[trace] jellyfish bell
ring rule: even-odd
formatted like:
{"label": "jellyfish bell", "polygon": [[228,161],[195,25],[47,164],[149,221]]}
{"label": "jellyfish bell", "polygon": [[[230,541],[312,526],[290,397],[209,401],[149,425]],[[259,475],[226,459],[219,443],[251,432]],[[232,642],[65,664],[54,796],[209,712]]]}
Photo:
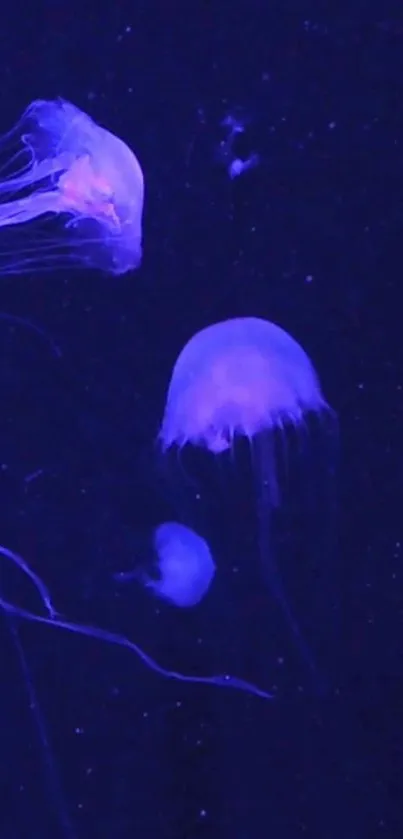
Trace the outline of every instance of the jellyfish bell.
{"label": "jellyfish bell", "polygon": [[266,497],[269,493],[272,507],[280,504],[275,451],[277,438],[282,438],[282,450],[286,452],[290,429],[295,432],[303,444],[307,436],[307,418],[315,415],[321,422],[326,417],[333,421],[334,413],[323,396],[317,374],[307,354],[294,338],[280,327],[266,320],[250,317],[229,320],[207,327],[192,337],[178,356],[170,381],[159,439],[163,452],[173,447],[181,449],[188,445],[204,448],[214,455],[232,451],[236,439],[246,438],[249,444],[257,479]]}
{"label": "jellyfish bell", "polygon": [[122,140],[97,124],[88,115],[66,100],[35,100],[26,110],[15,127],[0,140],[0,274],[5,275],[74,266],[101,270],[118,276],[138,267],[142,257],[142,218],[144,194],[143,174],[136,156]]}
{"label": "jellyfish bell", "polygon": [[215,572],[215,565],[207,542],[193,530],[176,522],[166,522],[157,527],[154,534],[154,546],[157,557],[158,579],[153,579],[148,576],[144,579],[145,585],[154,591],[156,595],[169,601],[176,606],[185,607],[192,607],[196,605],[203,599],[211,585]]}
{"label": "jellyfish bell", "polygon": [[286,331],[274,324],[258,318],[249,317],[224,321],[210,326],[196,334],[185,346],[175,363],[169,387],[159,438],[163,451],[175,447],[182,449],[188,444],[205,449],[217,457],[231,451],[237,438],[246,438],[249,443],[257,487],[260,551],[264,576],[272,592],[285,613],[289,624],[307,663],[314,670],[313,659],[302,637],[287,598],[275,563],[270,537],[272,511],[281,504],[277,470],[276,442],[279,435],[286,449],[288,431],[293,430],[296,435],[307,436],[307,418],[312,415],[322,418],[333,414],[322,393],[318,377],[306,352]]}
{"label": "jellyfish bell", "polygon": [[159,437],[163,450],[173,445],[182,447],[188,443],[206,448],[216,454],[231,448],[236,435],[247,437],[251,441],[261,431],[282,428],[288,424],[299,426],[309,411],[319,412],[330,409],[321,393],[317,375],[305,351],[290,335],[278,326],[259,318],[240,318],[215,324],[197,333],[186,345],[177,359],[170,382],[162,425]]}
{"label": "jellyfish bell", "polygon": [[203,600],[209,589],[215,575],[216,567],[208,544],[200,535],[190,528],[177,522],[172,521],[157,525],[153,534],[153,558],[151,571],[147,570],[151,562],[144,563],[130,571],[114,573],[114,579],[120,582],[136,580],[153,592],[156,596],[169,602],[173,605],[185,608],[195,606]]}

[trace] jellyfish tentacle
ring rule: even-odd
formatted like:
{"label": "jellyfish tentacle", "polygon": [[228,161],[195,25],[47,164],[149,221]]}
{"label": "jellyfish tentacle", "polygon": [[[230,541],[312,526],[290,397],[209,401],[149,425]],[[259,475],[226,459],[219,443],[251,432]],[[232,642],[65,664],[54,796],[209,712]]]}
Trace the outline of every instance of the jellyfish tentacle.
{"label": "jellyfish tentacle", "polygon": [[49,192],[42,195],[32,196],[4,204],[0,206],[1,213],[0,218],[0,227],[9,226],[26,223],[32,219],[48,213],[56,213],[60,212],[60,201],[56,193]]}
{"label": "jellyfish tentacle", "polygon": [[[141,167],[133,151],[119,138],[96,123],[86,114],[65,100],[34,101],[26,110],[15,129],[0,139],[0,160],[5,157],[6,161],[0,169],[0,193],[6,200],[0,207],[0,275],[37,270],[53,260],[53,265],[64,267],[64,263],[82,265],[120,275],[139,267],[142,257],[142,219],[144,196],[144,179]],[[42,217],[49,215],[60,217],[53,221]],[[14,153],[8,153],[14,139],[15,143]],[[23,227],[18,239],[19,225]],[[8,229],[9,243],[5,238]]]}
{"label": "jellyfish tentacle", "polygon": [[7,615],[66,631],[128,649],[133,653],[151,670],[163,677],[183,682],[204,684],[213,686],[238,690],[266,699],[274,699],[273,694],[258,687],[258,686],[228,674],[221,674],[210,676],[200,676],[183,674],[177,671],[165,668],[143,650],[136,644],[124,636],[101,628],[72,622],[65,619],[57,612],[47,588],[41,579],[31,570],[26,562],[19,556],[6,548],[2,547],[0,553],[14,562],[34,583],[41,597],[47,616],[40,615],[18,606],[0,597],[0,607]]}

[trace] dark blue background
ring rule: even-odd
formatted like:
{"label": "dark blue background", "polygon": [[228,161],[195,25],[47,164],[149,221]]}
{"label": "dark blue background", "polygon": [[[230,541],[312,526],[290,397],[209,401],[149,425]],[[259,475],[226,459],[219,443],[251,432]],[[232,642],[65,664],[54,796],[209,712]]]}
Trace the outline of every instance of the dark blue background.
{"label": "dark blue background", "polygon": [[[59,609],[71,619],[125,633],[167,666],[203,674],[230,670],[279,691],[275,702],[267,703],[241,693],[170,682],[151,673],[131,652],[46,627],[21,622],[20,634],[47,725],[67,807],[78,837],[260,839],[398,837],[402,829],[402,406],[401,306],[403,34],[402,21],[362,12],[361,3],[329,16],[296,2],[220,4],[122,1],[118,4],[51,3],[13,4],[2,13],[0,40],[2,91],[1,130],[6,132],[33,98],[63,95],[134,147],[145,173],[144,261],[140,271],[119,279],[77,271],[1,279],[0,308],[42,326],[64,352],[59,362],[33,333],[0,321],[0,444],[1,542],[22,555],[49,585]],[[130,567],[144,547],[149,529],[168,516],[193,513],[192,487],[175,485],[173,502],[153,447],[172,365],[182,346],[195,331],[222,318],[252,314],[278,322],[301,342],[313,359],[340,421],[339,476],[331,492],[337,510],[332,525],[291,512],[278,549],[289,564],[288,582],[299,596],[299,614],[331,687],[323,699],[313,696],[281,618],[255,585],[230,594],[231,563],[244,567],[255,549],[252,489],[242,464],[229,494],[211,495],[210,474],[202,491],[203,514],[220,572],[210,598],[191,615],[161,607],[136,585],[118,588],[110,575]],[[62,836],[7,619],[1,625],[0,830],[4,839]],[[222,118],[239,107],[250,120],[244,142],[262,157],[257,169],[232,183],[216,158]],[[3,593],[24,606],[40,608],[28,585],[2,563]],[[326,621],[328,603],[337,604],[338,622]]]}

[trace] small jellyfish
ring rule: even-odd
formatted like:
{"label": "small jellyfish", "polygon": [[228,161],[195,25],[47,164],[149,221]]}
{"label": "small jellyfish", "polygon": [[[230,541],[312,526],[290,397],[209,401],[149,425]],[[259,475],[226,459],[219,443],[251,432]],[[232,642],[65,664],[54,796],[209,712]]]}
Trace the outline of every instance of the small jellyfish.
{"label": "small jellyfish", "polygon": [[311,362],[304,350],[290,335],[278,326],[262,319],[247,317],[218,323],[200,331],[187,343],[176,361],[169,386],[165,411],[158,439],[164,451],[174,445],[181,448],[187,444],[202,447],[217,455],[230,450],[237,436],[247,438],[250,443],[258,486],[258,505],[261,551],[264,574],[272,592],[284,611],[300,649],[311,670],[315,671],[313,659],[302,637],[288,602],[273,555],[268,532],[271,511],[280,504],[274,449],[275,432],[285,435],[288,426],[306,431],[306,417],[308,413],[322,414],[331,411],[322,394],[318,378]]}
{"label": "small jellyfish", "polygon": [[113,576],[119,583],[135,579],[140,581],[145,587],[150,589],[158,596],[179,607],[191,607],[197,605],[204,597],[209,589],[215,574],[216,567],[207,542],[193,530],[176,522],[165,522],[157,527],[153,534],[153,547],[155,555],[154,561],[156,572],[151,574],[141,568],[126,572],[119,572]]}
{"label": "small jellyfish", "polygon": [[217,149],[216,156],[218,161],[226,167],[229,176],[232,180],[238,177],[243,173],[256,167],[260,162],[260,156],[255,152],[245,153],[245,149],[240,155],[235,149],[238,137],[244,135],[246,126],[251,120],[239,112],[236,114],[228,114],[221,123],[221,127],[226,130],[226,136],[221,141]]}
{"label": "small jellyfish", "polygon": [[145,585],[153,590],[155,594],[180,607],[191,607],[197,605],[203,598],[209,589],[215,573],[215,564],[208,546],[205,540],[191,529],[176,522],[166,522],[157,527],[154,534],[154,545],[158,560],[159,579],[153,579],[149,577],[144,578]]}
{"label": "small jellyfish", "polygon": [[143,174],[136,156],[123,141],[94,122],[89,116],[67,101],[60,98],[55,100],[36,100],[26,110],[14,128],[0,140],[0,275],[40,271],[73,266],[98,269],[119,276],[138,267],[142,256],[142,218],[144,189]]}

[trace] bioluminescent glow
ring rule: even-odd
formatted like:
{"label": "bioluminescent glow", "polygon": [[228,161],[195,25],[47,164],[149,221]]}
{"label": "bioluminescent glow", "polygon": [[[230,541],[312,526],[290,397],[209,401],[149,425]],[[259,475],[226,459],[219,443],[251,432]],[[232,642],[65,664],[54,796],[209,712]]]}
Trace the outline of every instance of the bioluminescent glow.
{"label": "bioluminescent glow", "polygon": [[142,255],[142,217],[144,193],[143,174],[136,156],[123,141],[93,121],[88,115],[72,104],[60,98],[55,100],[37,100],[31,103],[14,128],[0,139],[0,269],[0,275],[31,272],[63,267],[95,268],[117,276],[139,267]]}
{"label": "bioluminescent glow", "polygon": [[156,527],[153,536],[154,559],[152,571],[144,570],[143,565],[133,571],[118,573],[113,576],[119,582],[136,579],[157,596],[179,607],[193,607],[202,601],[209,589],[214,576],[216,567],[207,542],[193,530],[177,522],[166,522]]}
{"label": "bioluminescent glow", "polygon": [[303,348],[282,328],[266,320],[251,317],[230,320],[207,327],[190,339],[177,358],[169,385],[164,416],[159,435],[160,444],[164,451],[175,445],[180,449],[188,444],[201,447],[218,456],[232,448],[237,437],[245,437],[249,441],[258,485],[258,509],[260,533],[260,546],[264,575],[275,597],[282,607],[305,660],[314,673],[315,667],[312,656],[302,637],[284,591],[269,538],[271,512],[280,502],[274,450],[274,431],[281,434],[285,446],[287,429],[291,426],[297,433],[300,429],[306,434],[306,418],[309,413],[330,414],[331,410],[324,399],[314,367]]}
{"label": "bioluminescent glow", "polygon": [[203,599],[211,584],[215,573],[215,565],[209,548],[205,540],[191,529],[176,522],[166,522],[157,527],[154,536],[154,543],[158,561],[159,579],[155,580],[150,578],[145,582],[157,595],[170,601],[175,605],[182,607],[191,607],[196,605]]}

